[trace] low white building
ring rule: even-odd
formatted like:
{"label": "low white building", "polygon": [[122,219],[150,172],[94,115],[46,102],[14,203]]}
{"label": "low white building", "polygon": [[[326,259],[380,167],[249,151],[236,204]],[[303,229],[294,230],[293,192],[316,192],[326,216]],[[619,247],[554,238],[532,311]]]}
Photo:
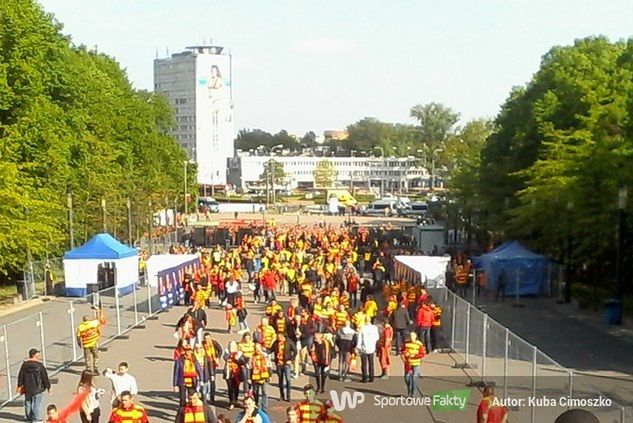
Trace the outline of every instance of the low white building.
{"label": "low white building", "polygon": [[427,170],[419,165],[419,160],[412,157],[397,158],[393,157],[328,157],[306,156],[267,156],[243,155],[229,159],[229,182],[246,190],[261,187],[260,178],[264,172],[265,164],[272,159],[282,164],[286,176],[286,185],[282,188],[314,188],[315,182],[314,175],[319,162],[326,160],[332,164],[337,174],[337,187],[351,187],[370,190],[376,188],[384,192],[398,190],[406,191],[410,188],[428,186],[431,178]]}

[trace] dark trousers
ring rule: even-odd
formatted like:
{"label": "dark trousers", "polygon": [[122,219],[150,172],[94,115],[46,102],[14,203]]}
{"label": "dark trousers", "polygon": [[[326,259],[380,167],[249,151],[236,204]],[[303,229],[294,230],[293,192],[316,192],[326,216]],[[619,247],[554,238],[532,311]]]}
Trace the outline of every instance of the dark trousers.
{"label": "dark trousers", "polygon": [[95,411],[94,409],[90,415],[91,419],[92,420],[87,420],[87,419],[86,415],[82,409],[80,412],[80,419],[82,423],[97,423],[99,422],[100,414],[100,409],[96,407]]}
{"label": "dark trousers", "polygon": [[357,291],[355,291],[350,293],[350,306],[352,307],[356,307],[358,301],[357,296],[358,295]]}
{"label": "dark trousers", "polygon": [[406,339],[407,331],[407,329],[396,329],[395,334],[395,341],[396,355],[400,355],[402,347],[403,346]]}
{"label": "dark trousers", "polygon": [[291,365],[286,364],[282,365],[277,365],[278,384],[280,395],[280,399],[290,401],[291,385]]}
{"label": "dark trousers", "polygon": [[441,340],[442,339],[441,330],[441,326],[432,326],[431,329],[431,350],[435,350],[443,348]]}
{"label": "dark trousers", "polygon": [[317,388],[318,393],[319,392],[324,392],[325,385],[327,378],[326,366],[322,364],[314,364],[316,380]]}
{"label": "dark trousers", "polygon": [[188,397],[191,392],[195,391],[195,387],[198,383],[194,383],[194,387],[188,388],[184,386],[179,386],[179,403],[182,408],[188,401]]}
{"label": "dark trousers", "polygon": [[423,343],[425,348],[425,352],[428,354],[430,352],[431,348],[431,343],[430,334],[431,328],[429,327],[419,327],[417,328],[418,336],[419,340]]}
{"label": "dark trousers", "polygon": [[360,354],[361,360],[361,365],[362,381],[366,381],[373,382],[374,378],[374,353],[368,354],[362,353]]}
{"label": "dark trousers", "polygon": [[237,405],[239,393],[239,381],[232,377],[229,379],[227,379],[227,384],[229,404]]}

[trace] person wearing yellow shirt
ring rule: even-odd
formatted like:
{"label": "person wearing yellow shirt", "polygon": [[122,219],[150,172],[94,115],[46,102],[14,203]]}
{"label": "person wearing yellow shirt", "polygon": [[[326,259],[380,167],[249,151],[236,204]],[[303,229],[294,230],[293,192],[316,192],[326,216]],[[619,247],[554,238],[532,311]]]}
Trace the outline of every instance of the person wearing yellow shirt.
{"label": "person wearing yellow shirt", "polygon": [[376,316],[378,308],[377,304],[372,295],[368,295],[367,299],[364,305],[363,309],[366,315],[370,317],[372,319]]}

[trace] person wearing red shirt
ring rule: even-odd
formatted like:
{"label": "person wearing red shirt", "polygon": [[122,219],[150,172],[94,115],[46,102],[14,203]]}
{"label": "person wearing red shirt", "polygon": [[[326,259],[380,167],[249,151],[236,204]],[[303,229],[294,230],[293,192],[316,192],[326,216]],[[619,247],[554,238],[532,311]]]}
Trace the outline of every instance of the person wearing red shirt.
{"label": "person wearing red shirt", "polygon": [[416,318],[416,326],[419,340],[423,343],[427,354],[430,352],[430,334],[431,328],[434,318],[433,310],[426,301],[418,308]]}

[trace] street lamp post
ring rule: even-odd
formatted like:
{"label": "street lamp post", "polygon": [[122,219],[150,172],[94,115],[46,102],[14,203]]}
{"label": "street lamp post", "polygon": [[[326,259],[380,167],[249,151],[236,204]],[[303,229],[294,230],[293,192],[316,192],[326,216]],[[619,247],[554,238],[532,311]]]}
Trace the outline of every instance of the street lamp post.
{"label": "street lamp post", "polygon": [[187,193],[188,187],[188,183],[187,178],[188,180],[187,171],[187,167],[189,162],[186,159],[183,163],[184,168],[183,172],[184,178],[184,215],[186,216],[188,213],[188,205],[187,201],[188,191]]}
{"label": "street lamp post", "polygon": [[438,148],[433,150],[431,160],[432,158],[432,164],[431,183],[431,190],[434,190],[435,186],[435,156],[437,152],[440,152],[444,150],[440,148]]}
{"label": "street lamp post", "polygon": [[622,302],[624,295],[624,277],[623,266],[625,233],[626,211],[628,196],[628,189],[625,185],[619,188],[618,199],[618,235],[617,258],[616,276],[617,282],[617,291],[618,299]]}

